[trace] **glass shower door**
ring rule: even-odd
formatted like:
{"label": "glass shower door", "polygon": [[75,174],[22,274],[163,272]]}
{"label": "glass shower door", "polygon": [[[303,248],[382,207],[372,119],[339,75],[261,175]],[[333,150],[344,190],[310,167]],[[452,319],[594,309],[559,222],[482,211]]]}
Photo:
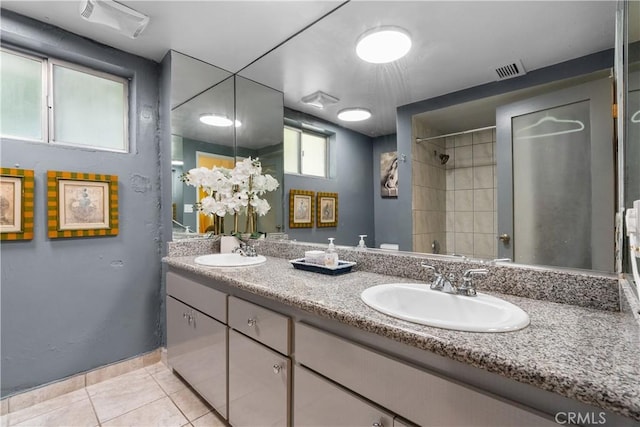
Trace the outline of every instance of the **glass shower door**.
{"label": "glass shower door", "polygon": [[498,136],[498,203],[499,257],[508,257],[519,263],[613,271],[614,219],[615,205],[613,137],[611,110],[611,83],[606,79],[577,86],[501,107],[497,110]]}

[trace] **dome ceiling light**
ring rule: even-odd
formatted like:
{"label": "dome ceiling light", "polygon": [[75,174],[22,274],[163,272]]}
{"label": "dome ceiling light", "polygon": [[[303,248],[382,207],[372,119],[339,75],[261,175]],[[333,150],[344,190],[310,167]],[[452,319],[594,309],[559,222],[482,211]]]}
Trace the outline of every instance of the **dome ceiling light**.
{"label": "dome ceiling light", "polygon": [[411,48],[412,44],[409,34],[403,29],[396,27],[386,26],[388,27],[381,27],[365,32],[359,39],[357,43],[356,50],[357,55],[363,60],[372,63],[379,64],[392,62],[405,56]]}
{"label": "dome ceiling light", "polygon": [[337,116],[340,120],[352,122],[359,121],[367,120],[371,117],[371,113],[369,110],[362,108],[349,108],[340,111]]}
{"label": "dome ceiling light", "polygon": [[[226,116],[218,114],[207,113],[200,115],[199,120],[203,123],[207,125],[219,127],[226,127],[233,126],[234,122]],[[235,127],[239,127],[243,124],[239,120],[235,120],[235,126]]]}

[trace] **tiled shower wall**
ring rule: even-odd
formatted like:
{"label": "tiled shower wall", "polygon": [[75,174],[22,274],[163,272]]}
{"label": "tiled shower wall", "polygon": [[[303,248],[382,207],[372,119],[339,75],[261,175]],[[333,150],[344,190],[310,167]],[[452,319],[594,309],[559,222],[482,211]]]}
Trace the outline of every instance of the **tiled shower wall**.
{"label": "tiled shower wall", "polygon": [[[454,254],[483,258],[497,258],[497,245],[496,232],[497,228],[496,193],[495,130],[486,130],[452,137],[431,140],[413,144],[413,250],[419,252],[434,253],[433,244],[437,246],[437,252],[445,254]],[[414,123],[414,135],[422,137],[437,134],[434,130],[421,127],[419,123]],[[440,154],[446,154],[450,157],[445,165],[441,163]]]}
{"label": "tiled shower wall", "polygon": [[495,128],[447,138],[445,144],[446,152],[450,157],[446,165],[446,217],[445,224],[447,253],[451,253],[482,258],[497,258],[497,195],[496,191]]}
{"label": "tiled shower wall", "polygon": [[[412,179],[413,183],[412,192],[413,234],[413,251],[419,252],[434,253],[432,245],[436,245],[440,253],[447,253],[445,223],[446,219],[445,202],[446,185],[445,172],[445,165],[442,165],[438,157],[439,153],[443,155],[446,149],[444,139],[436,139],[412,144]],[[427,137],[441,133],[424,127],[414,119],[413,135],[421,137]]]}

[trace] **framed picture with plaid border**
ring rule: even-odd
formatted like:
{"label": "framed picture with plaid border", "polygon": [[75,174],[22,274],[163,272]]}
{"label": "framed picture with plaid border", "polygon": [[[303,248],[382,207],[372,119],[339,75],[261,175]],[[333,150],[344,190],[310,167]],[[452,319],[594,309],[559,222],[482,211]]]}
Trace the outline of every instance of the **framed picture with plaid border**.
{"label": "framed picture with plaid border", "polygon": [[118,177],[114,175],[57,171],[47,171],[48,238],[57,238],[113,236],[118,235]]}
{"label": "framed picture with plaid border", "polygon": [[17,240],[31,240],[33,237],[34,223],[34,171],[14,168],[0,168],[0,240],[6,241]]}

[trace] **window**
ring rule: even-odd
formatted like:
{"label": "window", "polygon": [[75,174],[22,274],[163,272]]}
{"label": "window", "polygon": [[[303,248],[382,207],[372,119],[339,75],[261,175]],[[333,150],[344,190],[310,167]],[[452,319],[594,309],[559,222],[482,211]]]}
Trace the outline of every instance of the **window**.
{"label": "window", "polygon": [[320,134],[308,132],[302,130],[289,127],[284,127],[284,155],[285,173],[307,175],[321,177],[327,177],[327,160],[328,149],[327,136]]}
{"label": "window", "polygon": [[1,82],[0,104],[1,108],[0,131],[1,137],[89,147],[111,151],[128,152],[128,83],[126,79],[52,59],[37,58],[2,48],[2,55],[0,64]]}

